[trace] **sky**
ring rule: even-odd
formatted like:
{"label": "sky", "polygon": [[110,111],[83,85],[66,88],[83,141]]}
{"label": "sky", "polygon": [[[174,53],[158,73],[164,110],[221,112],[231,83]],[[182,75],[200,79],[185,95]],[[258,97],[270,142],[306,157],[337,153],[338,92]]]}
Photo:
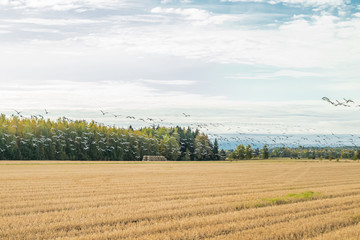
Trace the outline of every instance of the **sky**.
{"label": "sky", "polygon": [[[51,118],[65,116],[75,119],[88,119],[120,126],[152,124],[147,117],[168,125],[193,125],[206,124],[209,132],[228,133],[241,132],[262,133],[317,133],[360,134],[360,98],[360,0],[211,0],[205,1],[181,0],[0,0],[0,113],[15,114],[14,108],[27,116],[31,114],[45,114],[44,109],[48,110]],[[324,95],[333,101],[344,102],[343,98],[353,100],[349,107],[335,106],[323,100]],[[135,116],[137,120],[131,120],[125,116]],[[111,113],[123,115],[115,118]],[[104,116],[100,111],[110,112]]]}

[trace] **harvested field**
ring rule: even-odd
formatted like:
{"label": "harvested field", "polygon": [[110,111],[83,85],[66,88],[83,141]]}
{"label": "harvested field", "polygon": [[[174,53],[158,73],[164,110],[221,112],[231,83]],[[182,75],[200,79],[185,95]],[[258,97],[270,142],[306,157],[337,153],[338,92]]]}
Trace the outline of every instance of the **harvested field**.
{"label": "harvested field", "polygon": [[10,162],[1,161],[0,166],[0,239],[51,239],[55,238],[74,239],[318,239],[360,239],[360,162],[332,162],[322,161],[306,162],[284,161],[202,162],[150,162],[134,163],[112,162]]}

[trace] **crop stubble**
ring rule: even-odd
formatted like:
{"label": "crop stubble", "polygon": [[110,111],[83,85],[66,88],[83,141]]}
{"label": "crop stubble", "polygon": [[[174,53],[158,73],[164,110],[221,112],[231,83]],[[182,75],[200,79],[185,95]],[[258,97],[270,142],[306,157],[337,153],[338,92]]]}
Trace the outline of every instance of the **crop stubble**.
{"label": "crop stubble", "polygon": [[356,162],[247,162],[209,162],[187,163],[101,164],[46,162],[0,162],[0,227],[0,239],[50,239],[54,238],[75,239],[320,239],[360,239],[360,164]]}

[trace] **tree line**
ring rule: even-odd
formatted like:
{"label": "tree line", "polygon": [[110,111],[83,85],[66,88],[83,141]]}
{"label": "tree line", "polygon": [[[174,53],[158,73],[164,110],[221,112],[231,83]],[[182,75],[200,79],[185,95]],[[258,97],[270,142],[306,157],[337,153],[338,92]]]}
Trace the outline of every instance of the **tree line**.
{"label": "tree line", "polygon": [[268,159],[270,156],[270,151],[266,144],[264,145],[262,149],[257,148],[253,149],[250,144],[245,147],[243,144],[239,144],[234,151],[230,151],[228,154],[228,158],[231,159],[243,160],[258,159]]}
{"label": "tree line", "polygon": [[249,145],[245,146],[241,144],[236,147],[236,150],[228,152],[228,158],[241,160],[248,159],[257,159],[280,158],[292,158],[297,159],[301,158],[312,159],[351,159],[356,160],[360,159],[360,149],[356,147],[325,147],[321,148],[317,147],[302,147],[300,146],[295,148],[285,147],[278,147],[269,149],[266,145],[261,149],[258,148],[254,149]]}
{"label": "tree line", "polygon": [[226,154],[223,150],[219,150],[219,146],[216,139],[213,143],[207,136],[196,129],[178,127],[163,127],[157,126],[147,127],[135,130],[131,126],[128,128],[121,128],[114,126],[108,126],[94,121],[88,122],[84,120],[71,120],[64,117],[54,120],[34,117],[28,118],[13,116],[8,117],[2,113],[0,116],[0,160],[9,160],[142,160],[144,155],[163,155],[169,160],[216,160],[225,159]]}
{"label": "tree line", "polygon": [[319,159],[351,159],[356,160],[360,159],[360,149],[357,147],[321,147],[323,148],[315,147],[304,147],[298,146],[300,147],[294,148],[280,147],[271,149],[270,157],[279,157],[296,158]]}

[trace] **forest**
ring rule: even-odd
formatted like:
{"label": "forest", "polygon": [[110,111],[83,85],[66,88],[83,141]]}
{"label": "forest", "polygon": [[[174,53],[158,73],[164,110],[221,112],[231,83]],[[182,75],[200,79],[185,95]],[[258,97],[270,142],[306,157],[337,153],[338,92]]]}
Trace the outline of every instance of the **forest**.
{"label": "forest", "polygon": [[55,121],[34,116],[29,118],[14,116],[8,117],[2,113],[0,116],[0,160],[75,160],[142,160],[144,155],[163,155],[169,160],[179,161],[180,160],[216,160],[225,159],[226,155],[225,151],[220,151],[217,140],[213,142],[209,140],[208,136],[196,129],[177,127],[167,127],[153,126],[134,130],[130,125],[127,129],[114,126],[108,126],[94,121],[88,122],[84,120],[71,120],[65,117],[59,118]]}

